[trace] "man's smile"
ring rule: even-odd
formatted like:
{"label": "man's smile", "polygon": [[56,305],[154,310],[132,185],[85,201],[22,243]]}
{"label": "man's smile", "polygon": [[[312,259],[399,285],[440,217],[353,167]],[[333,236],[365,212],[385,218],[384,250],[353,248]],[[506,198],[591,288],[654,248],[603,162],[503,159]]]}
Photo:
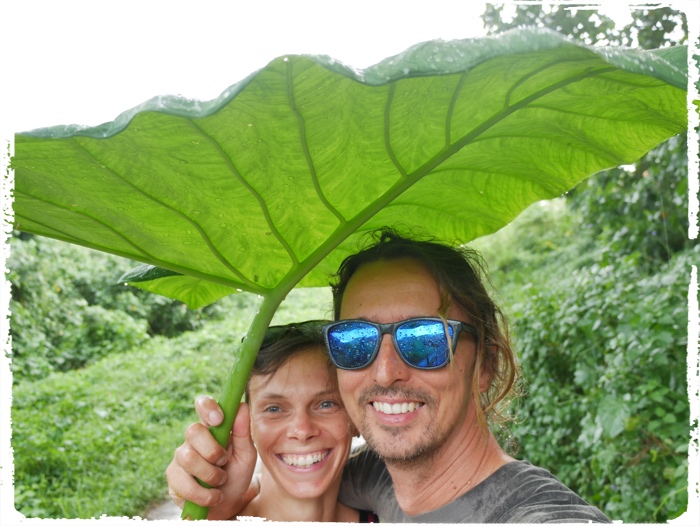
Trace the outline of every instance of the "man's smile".
{"label": "man's smile", "polygon": [[372,404],[373,408],[377,411],[388,415],[409,413],[424,405],[422,402],[414,402],[390,403],[375,401]]}

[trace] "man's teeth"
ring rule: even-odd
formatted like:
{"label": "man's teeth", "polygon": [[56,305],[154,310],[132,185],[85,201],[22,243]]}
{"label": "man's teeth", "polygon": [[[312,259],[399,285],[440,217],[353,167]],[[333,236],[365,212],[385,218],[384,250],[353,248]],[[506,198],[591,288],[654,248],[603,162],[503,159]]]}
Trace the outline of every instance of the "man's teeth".
{"label": "man's teeth", "polygon": [[400,414],[405,413],[412,412],[423,404],[421,403],[409,402],[411,403],[396,403],[392,404],[379,402],[374,401],[373,404],[374,409],[381,412],[385,414]]}
{"label": "man's teeth", "polygon": [[310,466],[324,459],[329,454],[329,450],[305,455],[285,454],[280,455],[284,462],[289,465],[305,468]]}

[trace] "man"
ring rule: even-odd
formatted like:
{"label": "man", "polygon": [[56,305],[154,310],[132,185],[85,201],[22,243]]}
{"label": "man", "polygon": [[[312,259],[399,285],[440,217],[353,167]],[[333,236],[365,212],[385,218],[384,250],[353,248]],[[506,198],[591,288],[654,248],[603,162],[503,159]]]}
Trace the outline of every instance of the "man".
{"label": "man", "polygon": [[[348,506],[375,511],[383,522],[505,522],[528,523],[555,522],[610,522],[600,511],[586,503],[546,471],[510,457],[500,447],[486,422],[496,420],[515,382],[516,367],[503,318],[483,286],[477,254],[431,242],[406,239],[390,229],[382,229],[375,244],[343,261],[333,291],[336,322],[325,327],[328,352],[338,368],[339,387],[346,409],[370,448],[348,461],[339,499]],[[206,493],[193,491],[191,475],[211,477],[206,482],[217,479],[214,463],[228,461],[221,448],[212,447],[205,427],[199,426],[182,446],[195,461],[184,467],[177,454],[167,474],[171,490],[193,500]],[[213,485],[223,488],[220,494],[207,494],[208,499],[239,500],[245,488],[236,488],[231,482]],[[201,415],[217,410],[210,399],[197,410]],[[232,461],[225,468],[232,475]]]}

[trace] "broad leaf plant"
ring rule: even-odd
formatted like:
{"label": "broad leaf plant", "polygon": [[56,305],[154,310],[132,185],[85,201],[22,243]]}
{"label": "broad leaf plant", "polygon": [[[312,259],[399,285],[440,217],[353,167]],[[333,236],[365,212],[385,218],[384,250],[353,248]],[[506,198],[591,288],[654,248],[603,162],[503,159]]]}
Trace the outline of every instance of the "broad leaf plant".
{"label": "broad leaf plant", "polygon": [[[58,126],[15,135],[14,228],[122,256],[143,263],[122,280],[198,308],[237,291],[253,292],[264,299],[238,354],[219,401],[225,415],[224,423],[212,430],[220,444],[226,444],[257,349],[278,305],[294,286],[324,286],[343,258],[357,250],[363,235],[386,224],[407,232],[422,232],[449,243],[464,243],[500,229],[533,202],[562,195],[584,178],[603,169],[633,162],[656,145],[686,129],[687,50],[684,46],[648,51],[583,46],[545,29],[522,29],[487,38],[424,42],[364,70],[356,70],[325,56],[287,56],[278,58],[207,103],[173,96],[157,97],[98,127]],[[183,517],[206,518],[206,509],[187,503]]]}

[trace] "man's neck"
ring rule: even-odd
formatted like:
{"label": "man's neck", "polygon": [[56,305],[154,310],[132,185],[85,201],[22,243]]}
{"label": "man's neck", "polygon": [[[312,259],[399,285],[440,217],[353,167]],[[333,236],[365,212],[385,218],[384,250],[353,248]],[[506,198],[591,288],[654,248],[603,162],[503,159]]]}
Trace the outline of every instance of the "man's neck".
{"label": "man's neck", "polygon": [[392,479],[397,500],[404,513],[413,516],[431,511],[447,504],[469,491],[490,476],[498,469],[512,460],[500,447],[491,432],[473,429],[463,436],[455,436],[438,451],[428,458],[420,460],[412,465],[387,461],[386,465]]}

